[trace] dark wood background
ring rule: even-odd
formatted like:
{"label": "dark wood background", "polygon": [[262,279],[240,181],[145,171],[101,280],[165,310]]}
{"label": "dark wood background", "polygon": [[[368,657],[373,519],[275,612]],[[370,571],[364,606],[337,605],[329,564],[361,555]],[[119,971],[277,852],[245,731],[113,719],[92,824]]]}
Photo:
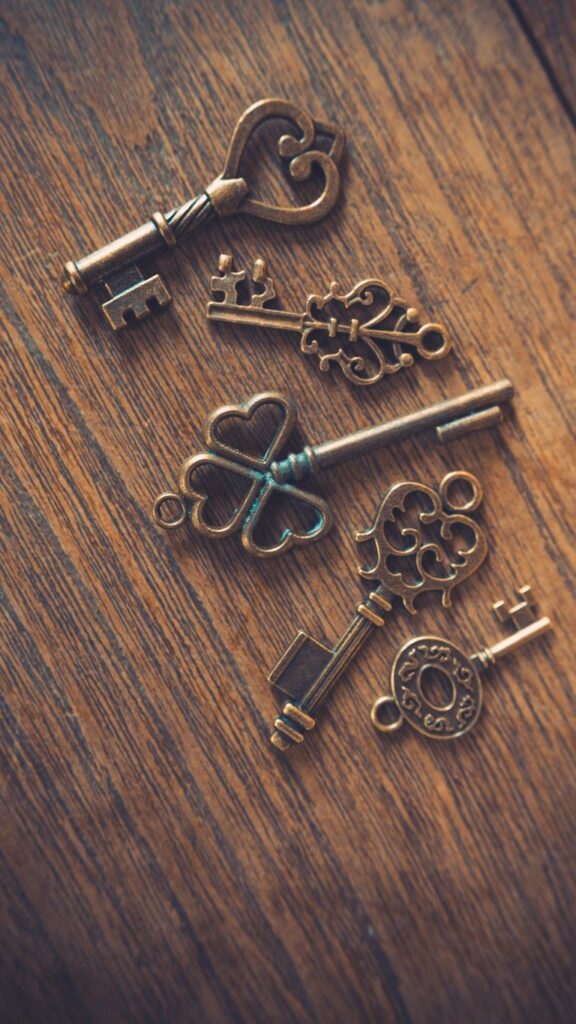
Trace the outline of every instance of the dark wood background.
{"label": "dark wood background", "polygon": [[[566,1022],[571,1019],[574,824],[571,688],[574,654],[571,424],[574,416],[574,21],[571,3],[398,0],[306,3],[2,0],[2,164],[1,181],[2,508],[3,1016],[5,1022],[168,1022],[415,1022]],[[518,398],[503,427],[442,449],[424,438],[329,472],[320,486],[335,508],[337,528],[323,543],[268,564],[249,561],[233,540],[218,545],[162,534],[150,521],[151,500],[200,442],[200,424],[213,407],[266,388],[285,389],[299,401],[303,435],[313,442],[505,376],[517,384]],[[215,226],[162,264],[175,300],[169,312],[124,335],[111,335],[91,302],[69,300],[59,288],[60,265],[193,194],[218,172],[235,119],[256,97],[286,95],[347,130],[344,198],[335,214],[318,226],[293,230],[238,220]],[[362,592],[352,531],[368,524],[386,484],[407,476],[433,482],[456,466],[476,471],[486,486],[483,522],[492,543],[489,561],[445,613],[431,602],[416,620],[398,612],[352,667],[306,745],[283,760],[266,743],[275,708],[265,676],[299,626],[333,642]],[[337,277],[347,288],[363,276],[380,275],[448,328],[455,341],[453,355],[359,392],[298,355],[295,339],[208,327],[202,310],[221,251],[233,251],[240,266],[267,254],[287,309]],[[447,634],[468,650],[501,636],[489,603],[529,581],[556,631],[500,665],[488,686],[482,720],[467,740],[433,744],[407,729],[395,739],[379,737],[369,724],[369,705],[384,690],[395,648],[415,631]]]}

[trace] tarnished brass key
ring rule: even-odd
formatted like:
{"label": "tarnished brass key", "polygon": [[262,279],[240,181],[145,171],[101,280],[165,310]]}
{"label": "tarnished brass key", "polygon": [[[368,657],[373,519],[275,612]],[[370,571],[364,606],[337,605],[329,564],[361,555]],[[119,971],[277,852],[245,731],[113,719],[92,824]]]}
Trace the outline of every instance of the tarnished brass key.
{"label": "tarnished brass key", "polygon": [[[357,607],[355,616],[334,647],[330,648],[304,632],[299,633],[270,674],[269,679],[274,691],[283,701],[281,713],[275,720],[271,741],[278,749],[285,750],[300,742],[316,723],[316,712],[366,640],[374,630],[384,625],[386,614],[391,611],[395,602],[414,614],[416,597],[427,592],[441,592],[443,606],[450,606],[453,589],[478,569],[487,555],[487,544],[483,531],[467,513],[475,512],[482,500],[482,489],[476,477],[463,471],[447,474],[436,491],[428,485],[407,481],[394,485],[384,497],[371,528],[355,536],[358,542],[372,545],[375,557],[372,565],[358,570],[362,577],[378,584]],[[468,488],[469,496],[462,504],[456,504],[453,495],[455,486]]]}
{"label": "tarnished brass key", "polygon": [[[229,147],[223,172],[197,196],[166,214],[154,213],[148,222],[80,260],[66,262],[62,286],[70,293],[82,295],[94,288],[100,288],[102,310],[110,326],[117,331],[130,322],[141,319],[170,302],[171,296],[159,274],[147,275],[139,265],[160,250],[176,246],[180,240],[214,217],[240,213],[287,224],[312,223],[328,214],[337,200],[340,181],[338,166],[344,143],[343,133],[335,127],[315,122],[308,113],[289,101],[274,98],[260,100],[247,109],[237,122]],[[255,198],[245,178],[240,175],[240,163],[250,136],[262,123],[274,119],[288,121],[297,128],[297,134],[284,134],[278,139],[277,149],[279,157],[286,162],[290,180],[294,183],[307,182],[316,166],[324,176],[323,190],[314,201],[298,207],[274,206]],[[326,136],[332,140],[328,152],[315,148],[317,136]]]}
{"label": "tarnished brass key", "polygon": [[[188,522],[197,532],[212,539],[220,539],[240,531],[242,545],[248,553],[261,558],[279,555],[295,545],[303,545],[320,539],[332,525],[332,514],[326,500],[293,484],[338,462],[397,442],[433,427],[438,439],[444,442],[478,429],[496,424],[501,418],[500,404],[512,398],[514,391],[511,382],[504,380],[436,404],[395,420],[381,423],[342,437],[304,448],[301,452],[280,457],[296,419],[296,404],[288,398],[274,392],[257,395],[244,404],[219,408],[208,419],[205,430],[206,450],[187,459],[180,471],[177,491],[164,491],[155,501],[153,515],[158,525],[167,530],[178,529]],[[256,413],[266,410],[276,412],[277,426],[268,438],[261,455],[252,455],[222,440],[221,428],[251,420]],[[265,542],[259,532],[270,515],[265,514],[272,497],[289,499],[312,510],[314,521],[308,530],[286,526],[277,538]],[[233,481],[243,487],[243,492],[231,514],[222,518],[215,512],[204,476],[209,468],[218,478],[225,492]]]}
{"label": "tarnished brass key", "polygon": [[253,265],[250,303],[241,303],[238,289],[246,279],[246,271],[234,271],[232,256],[220,255],[219,275],[211,278],[212,293],[222,295],[222,300],[207,303],[207,317],[212,320],[300,334],[300,352],[317,359],[320,370],[326,372],[336,365],[353,384],[364,386],[375,384],[383,378],[413,364],[417,355],[426,360],[437,360],[445,357],[452,346],[440,324],[423,322],[419,311],[399,296],[381,280],[373,278],[362,281],[346,293],[337,282],[332,282],[326,294],[309,294],[303,312],[293,312],[268,307],[276,295],[274,283],[263,259],[257,259]]}
{"label": "tarnished brass key", "polygon": [[[483,696],[480,674],[495,665],[502,657],[552,629],[552,622],[545,616],[538,618],[535,612],[536,603],[530,586],[523,586],[517,592],[517,604],[507,607],[501,599],[492,606],[500,623],[512,622],[515,632],[510,636],[469,656],[465,654],[448,639],[431,636],[414,637],[403,645],[395,658],[391,672],[391,693],[379,698],[372,707],[371,719],[376,729],[386,733],[395,732],[406,722],[425,735],[435,739],[449,739],[463,736],[474,726],[481,711]],[[448,688],[447,699],[441,704],[427,693],[427,684],[431,674],[440,675]]]}

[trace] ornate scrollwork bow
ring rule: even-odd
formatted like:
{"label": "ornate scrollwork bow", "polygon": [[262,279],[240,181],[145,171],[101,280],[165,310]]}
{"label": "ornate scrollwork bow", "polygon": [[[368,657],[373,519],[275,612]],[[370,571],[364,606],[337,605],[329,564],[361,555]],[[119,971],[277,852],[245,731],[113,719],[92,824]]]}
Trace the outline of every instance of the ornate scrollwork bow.
{"label": "ornate scrollwork bow", "polygon": [[[385,497],[369,530],[357,534],[358,543],[370,542],[374,545],[375,559],[371,566],[359,569],[360,575],[367,580],[378,580],[386,591],[401,598],[406,609],[414,614],[414,601],[422,592],[441,591],[443,607],[450,607],[452,590],[461,582],[475,572],[485,559],[488,548],[484,532],[463,510],[474,511],[482,501],[482,491],[476,478],[467,473],[448,474],[438,492],[426,485],[406,481],[391,488]],[[472,498],[462,506],[455,505],[449,496],[449,491],[459,481],[472,488]]]}

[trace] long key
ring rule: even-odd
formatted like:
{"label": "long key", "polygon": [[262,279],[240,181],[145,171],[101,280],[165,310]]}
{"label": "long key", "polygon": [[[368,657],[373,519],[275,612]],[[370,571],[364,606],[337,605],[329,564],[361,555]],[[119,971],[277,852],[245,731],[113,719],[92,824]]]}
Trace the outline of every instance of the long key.
{"label": "long key", "polygon": [[[391,693],[379,698],[372,707],[371,719],[376,729],[385,733],[395,732],[406,722],[425,735],[437,739],[449,739],[463,736],[475,725],[481,711],[483,696],[480,674],[491,668],[503,657],[551,630],[553,625],[547,616],[537,617],[535,600],[530,585],[517,589],[517,604],[507,607],[504,601],[497,601],[492,608],[501,623],[512,622],[516,631],[510,636],[469,656],[465,654],[448,639],[429,636],[420,636],[411,639],[401,647],[394,661],[391,672]],[[445,699],[431,696],[427,689],[427,678],[428,673],[440,674],[446,685]]]}
{"label": "long key", "polygon": [[336,365],[352,383],[362,386],[375,384],[383,378],[413,364],[416,354],[426,360],[443,359],[452,346],[440,324],[423,321],[420,312],[399,296],[383,281],[371,278],[360,282],[346,293],[336,281],[331,284],[326,294],[309,294],[303,312],[292,312],[267,307],[276,295],[273,279],[268,275],[266,262],[259,257],[252,266],[250,303],[241,303],[239,289],[247,277],[246,271],[234,271],[232,256],[222,253],[218,263],[219,275],[211,278],[211,291],[223,299],[207,303],[207,317],[212,320],[300,334],[300,351],[305,355],[317,358],[320,371],[326,372]]}
{"label": "long key", "polygon": [[[330,648],[301,630],[268,676],[275,694],[283,701],[281,713],[275,720],[271,740],[273,745],[283,751],[302,741],[316,723],[315,714],[373,631],[385,624],[385,616],[399,602],[411,613],[415,613],[415,600],[425,592],[441,592],[443,606],[450,606],[453,589],[478,569],[487,555],[487,544],[483,531],[465,512],[474,512],[483,500],[480,482],[471,474],[461,471],[446,475],[437,491],[426,485],[407,481],[394,485],[383,498],[371,529],[355,535],[359,543],[373,545],[375,558],[371,566],[359,569],[360,576],[379,583],[356,608],[356,614],[334,647]],[[452,496],[455,484],[468,489],[469,497],[461,504],[456,504]],[[435,547],[434,559],[426,557],[432,543]],[[390,558],[394,560],[393,570],[389,564]]]}
{"label": "long key", "polygon": [[[67,261],[62,282],[67,292],[80,296],[95,288],[100,288],[102,310],[110,326],[117,331],[136,319],[140,320],[168,304],[172,299],[160,275],[145,276],[139,264],[161,250],[173,248],[183,238],[213,218],[239,213],[248,214],[262,219],[290,224],[313,223],[330,212],[337,200],[340,184],[338,166],[344,144],[343,134],[338,128],[313,121],[309,114],[289,101],[274,98],[260,100],[247,109],[237,122],[229,147],[223,171],[197,196],[166,214],[154,213],[148,222],[78,261]],[[324,177],[323,189],[316,200],[300,207],[273,206],[254,198],[248,183],[239,173],[242,156],[251,134],[264,122],[273,119],[286,120],[297,128],[296,134],[281,135],[277,143],[278,157],[288,162],[288,173],[292,182],[308,181],[314,167],[319,168]],[[328,152],[314,148],[317,136],[329,136],[332,141]]]}
{"label": "long key", "polygon": [[[508,380],[502,380],[400,418],[376,425],[336,439],[304,448],[301,452],[278,458],[296,421],[296,405],[289,399],[275,392],[259,394],[240,406],[229,406],[216,410],[208,419],[205,430],[206,450],[189,458],[180,469],[177,491],[166,491],[159,495],[154,504],[153,514],[157,525],[168,530],[178,529],[188,522],[199,533],[212,539],[219,539],[240,531],[243,548],[252,555],[262,558],[281,554],[295,545],[303,545],[320,539],[332,525],[332,513],[325,500],[295,485],[307,475],[315,473],[340,461],[392,444],[430,428],[435,429],[438,440],[445,442],[472,431],[496,424],[501,418],[500,404],[513,398],[514,388]],[[276,413],[277,427],[270,437],[263,455],[255,456],[221,440],[222,425],[248,420],[265,408]],[[307,530],[287,526],[278,540],[265,543],[258,536],[267,504],[273,495],[286,497],[312,509],[313,524]],[[206,482],[202,477],[208,466],[216,472],[225,491],[231,474],[245,481],[244,495],[228,518],[219,521],[212,508]]]}

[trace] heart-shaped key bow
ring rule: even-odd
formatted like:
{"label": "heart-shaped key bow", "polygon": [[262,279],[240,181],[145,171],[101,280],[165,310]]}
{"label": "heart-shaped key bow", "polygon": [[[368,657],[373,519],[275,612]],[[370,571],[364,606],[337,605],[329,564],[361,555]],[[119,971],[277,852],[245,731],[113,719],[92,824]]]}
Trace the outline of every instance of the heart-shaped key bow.
{"label": "heart-shaped key bow", "polygon": [[[197,532],[214,539],[223,538],[239,531],[244,549],[257,557],[269,557],[283,553],[293,546],[316,540],[330,528],[332,521],[331,509],[322,498],[304,491],[275,475],[276,459],[285,445],[297,418],[296,404],[290,399],[277,393],[263,393],[240,405],[225,406],[215,411],[208,419],[205,430],[206,451],[191,457],[184,463],[179,474],[178,493],[165,492],[156,499],[154,514],[157,523],[165,529],[177,529],[188,519]],[[306,530],[293,526],[284,527],[279,536],[269,543],[259,542],[255,535],[265,510],[273,495],[305,506],[315,514],[313,524]],[[253,420],[258,412],[275,413],[276,426],[271,429],[263,453],[256,455],[221,440],[224,429]],[[235,483],[244,483],[240,499],[231,512],[223,516],[217,513],[205,477],[206,467],[216,470],[225,491],[231,475],[236,478]],[[171,519],[165,518],[165,509],[172,504],[177,505],[177,515]]]}

